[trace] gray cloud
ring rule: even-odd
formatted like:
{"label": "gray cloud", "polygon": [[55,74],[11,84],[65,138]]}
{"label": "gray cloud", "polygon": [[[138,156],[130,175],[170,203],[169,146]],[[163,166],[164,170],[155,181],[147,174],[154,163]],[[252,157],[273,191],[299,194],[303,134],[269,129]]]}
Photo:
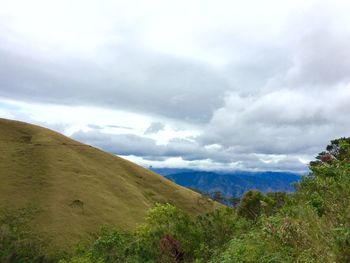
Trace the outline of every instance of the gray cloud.
{"label": "gray cloud", "polygon": [[146,129],[144,133],[147,134],[152,134],[157,133],[165,128],[165,125],[163,123],[159,122],[152,122],[148,128]]}
{"label": "gray cloud", "polygon": [[[314,4],[306,8],[297,6],[290,11],[279,6],[284,15],[277,11],[276,16],[284,16],[289,18],[269,18],[265,9],[258,12],[259,18],[249,17],[240,18],[230,14],[223,23],[208,29],[210,23],[200,20],[199,28],[206,28],[197,34],[184,34],[185,29],[178,23],[161,30],[168,38],[182,36],[171,48],[160,50],[145,42],[158,32],[147,31],[138,20],[137,26],[114,25],[112,35],[123,41],[109,40],[95,49],[92,55],[74,55],[61,51],[55,54],[55,47],[50,47],[47,53],[39,47],[26,46],[25,38],[16,39],[15,34],[4,26],[0,27],[0,97],[31,102],[94,106],[138,112],[149,116],[154,121],[145,131],[145,135],[157,133],[167,124],[164,120],[194,124],[201,134],[192,140],[173,139],[166,145],[158,145],[155,140],[130,134],[103,134],[98,126],[91,124],[92,131],[74,133],[74,138],[122,155],[137,155],[149,160],[163,160],[167,158],[180,156],[185,160],[210,160],[224,164],[235,163],[240,169],[262,169],[303,170],[306,166],[299,160],[302,155],[313,156],[322,149],[333,137],[350,136],[350,52],[348,45],[350,38],[350,22],[344,8],[334,4]],[[192,26],[197,29],[197,19]],[[120,124],[115,128],[127,128]],[[240,7],[237,3],[229,7]],[[150,21],[150,28],[156,25]],[[162,123],[156,120],[160,115]]]}
{"label": "gray cloud", "polygon": [[223,104],[223,93],[228,87],[226,82],[222,76],[208,65],[200,64],[194,61],[158,54],[135,47],[111,46],[100,51],[96,55],[103,61],[79,58],[63,57],[50,59],[11,52],[3,46],[3,38],[0,42],[0,83],[1,87],[0,92],[1,97],[27,101],[44,102],[72,105],[90,105],[162,115],[168,117],[202,122],[210,119],[213,110]]}
{"label": "gray cloud", "polygon": [[99,130],[103,129],[103,127],[95,124],[88,124],[88,127],[92,129]]}
{"label": "gray cloud", "polygon": [[98,132],[100,131],[92,131],[86,132],[80,131],[73,134],[71,137],[78,140],[95,146],[101,148],[105,150],[113,153],[117,153],[121,155],[127,155],[148,156],[152,151],[152,155],[157,156],[162,156],[162,149],[158,148],[154,140],[130,134],[124,134],[114,135]]}
{"label": "gray cloud", "polygon": [[127,126],[117,125],[106,125],[106,127],[114,128],[121,129],[133,130],[133,128]]}
{"label": "gray cloud", "polygon": [[227,148],[232,147],[238,152],[250,152],[270,154],[309,154],[319,152],[333,137],[349,136],[350,128],[350,122],[347,118],[350,112],[348,101],[350,97],[350,85],[346,85],[329,91],[320,92],[299,92],[287,90],[282,90],[260,96],[255,98],[232,95],[227,99],[224,107],[216,111],[213,118],[198,140],[203,145],[217,143]]}
{"label": "gray cloud", "polygon": [[324,88],[329,89],[330,87],[339,83],[348,83],[350,80],[350,52],[346,45],[350,40],[350,32],[349,24],[340,24],[334,16],[330,16],[330,12],[323,10],[319,10],[323,16],[315,16],[315,13],[309,13],[308,19],[314,19],[318,22],[312,24],[312,26],[304,26],[307,22],[305,17],[302,17],[302,24],[299,24],[300,34],[295,37],[292,56],[293,64],[288,73],[287,80],[291,86],[302,88],[309,86],[317,89]]}
{"label": "gray cloud", "polygon": [[[301,22],[296,22],[289,27],[299,34],[285,36],[289,43],[284,43],[283,49],[277,48],[274,55],[272,50],[259,57],[263,60],[247,60],[244,67],[238,67],[244,75],[243,79],[237,78],[236,84],[244,86],[230,93],[226,98],[224,107],[216,109],[211,120],[205,127],[197,142],[203,145],[216,143],[221,145],[225,148],[231,148],[238,153],[287,154],[291,155],[300,154],[315,154],[323,149],[326,144],[333,138],[350,135],[350,122],[347,117],[350,113],[350,55],[349,50],[346,46],[350,36],[350,28],[345,24],[336,27],[337,22],[334,16],[330,16],[326,10],[318,10],[319,16],[307,14],[308,18],[312,17],[315,23],[306,23],[305,17],[301,17]],[[265,55],[273,57],[268,60]],[[326,14],[326,19],[320,17]]]}
{"label": "gray cloud", "polygon": [[116,154],[124,156],[133,155],[138,156],[150,161],[162,161],[172,157],[180,157],[186,161],[194,161],[209,160],[215,163],[221,164],[224,166],[234,164],[236,169],[259,170],[278,170],[289,171],[291,170],[300,172],[305,171],[306,167],[296,156],[278,156],[258,155],[250,153],[238,153],[230,149],[224,149],[212,147],[203,147],[195,142],[182,139],[177,139],[171,140],[167,145],[157,145],[155,140],[131,134],[108,134],[97,131],[91,131],[87,132],[79,131],[72,135],[73,138]]}

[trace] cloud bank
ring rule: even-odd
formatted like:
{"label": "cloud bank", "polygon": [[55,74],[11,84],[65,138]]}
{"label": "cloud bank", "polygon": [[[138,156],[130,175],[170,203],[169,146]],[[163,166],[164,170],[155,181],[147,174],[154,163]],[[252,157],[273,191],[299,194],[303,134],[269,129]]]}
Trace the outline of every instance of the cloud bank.
{"label": "cloud bank", "polygon": [[[0,97],[4,102],[0,109],[1,116],[41,122],[83,141],[117,154],[142,158],[142,162],[166,162],[170,159],[180,158],[184,164],[232,169],[284,170],[305,171],[308,163],[332,138],[350,135],[350,50],[348,46],[350,39],[350,20],[346,11],[350,6],[346,1],[235,1],[179,1],[175,4],[162,1],[132,1],[127,4],[120,1],[77,1],[73,4],[69,1],[35,1],[28,7],[25,1],[0,1]],[[80,121],[76,118],[68,121],[54,113],[50,122],[40,111],[33,116],[35,105],[56,105],[69,108],[73,111],[78,107],[101,110],[101,115],[97,114],[89,120]],[[108,114],[109,118],[101,117],[103,110],[135,114],[143,117],[122,118],[118,115]],[[10,108],[16,104],[20,108]],[[62,110],[62,114],[70,114]]]}

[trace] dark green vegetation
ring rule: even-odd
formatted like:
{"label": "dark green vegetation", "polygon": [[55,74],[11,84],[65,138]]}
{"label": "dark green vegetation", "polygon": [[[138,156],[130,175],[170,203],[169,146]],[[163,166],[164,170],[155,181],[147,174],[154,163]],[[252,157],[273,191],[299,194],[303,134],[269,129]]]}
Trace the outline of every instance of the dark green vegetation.
{"label": "dark green vegetation", "polygon": [[[192,215],[196,215],[206,212],[212,211],[217,204],[188,189],[181,187],[150,171],[125,160],[87,145],[82,144],[50,130],[37,126],[15,121],[0,119],[0,202],[1,218],[0,237],[1,247],[5,244],[13,244],[13,248],[0,247],[0,260],[11,251],[26,250],[32,254],[36,251],[26,245],[28,240],[30,247],[35,244],[29,240],[35,240],[44,244],[38,251],[44,250],[54,253],[62,249],[70,249],[72,245],[83,239],[88,239],[97,232],[102,224],[112,225],[119,229],[132,231],[138,224],[142,223],[148,209],[152,208],[157,203],[170,203]],[[16,240],[15,244],[10,240]]]}
{"label": "dark green vegetation", "polygon": [[[101,227],[99,234],[89,239],[82,239],[80,245],[72,246],[71,253],[56,255],[56,259],[60,258],[60,263],[125,262],[133,263],[142,262],[159,262],[163,263],[178,262],[208,262],[215,263],[248,262],[275,263],[284,262],[317,263],[350,262],[350,139],[333,140],[325,152],[320,153],[316,161],[310,164],[310,175],[304,178],[296,186],[296,192],[287,194],[281,192],[264,194],[254,190],[246,192],[241,199],[239,206],[234,208],[220,207],[213,211],[198,215],[190,214],[180,207],[170,204],[159,204],[149,210],[143,222],[133,230],[123,230],[112,225]],[[1,222],[0,235],[1,257],[14,257],[13,262],[40,262],[47,259],[41,257],[43,252],[42,245],[45,240],[38,238],[37,232],[32,232],[30,226],[31,216],[39,211],[33,210],[4,210],[0,218]]]}

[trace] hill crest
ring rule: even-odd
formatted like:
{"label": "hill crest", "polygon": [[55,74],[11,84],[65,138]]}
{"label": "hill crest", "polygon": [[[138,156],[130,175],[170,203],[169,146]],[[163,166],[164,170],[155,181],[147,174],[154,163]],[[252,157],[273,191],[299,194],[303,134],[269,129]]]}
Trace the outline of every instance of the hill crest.
{"label": "hill crest", "polygon": [[54,243],[59,246],[68,244],[81,239],[83,232],[85,236],[97,231],[102,224],[115,225],[122,229],[131,229],[143,220],[146,211],[156,203],[171,203],[191,214],[197,214],[210,211],[217,205],[213,202],[190,190],[175,184],[155,173],[114,155],[76,141],[51,130],[22,122],[0,119],[0,207],[18,208],[33,204],[38,207],[41,211],[35,219],[35,224],[51,237],[55,237]]}

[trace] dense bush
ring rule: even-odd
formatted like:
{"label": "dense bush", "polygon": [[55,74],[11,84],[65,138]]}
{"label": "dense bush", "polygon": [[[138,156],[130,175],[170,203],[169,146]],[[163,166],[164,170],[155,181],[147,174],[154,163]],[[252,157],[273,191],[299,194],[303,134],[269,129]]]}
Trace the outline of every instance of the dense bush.
{"label": "dense bush", "polygon": [[34,206],[28,206],[20,209],[13,209],[3,208],[0,212],[0,262],[4,261],[13,262],[36,262],[44,259],[44,253],[45,243],[37,232],[33,230],[30,224],[34,216],[38,211]]}

